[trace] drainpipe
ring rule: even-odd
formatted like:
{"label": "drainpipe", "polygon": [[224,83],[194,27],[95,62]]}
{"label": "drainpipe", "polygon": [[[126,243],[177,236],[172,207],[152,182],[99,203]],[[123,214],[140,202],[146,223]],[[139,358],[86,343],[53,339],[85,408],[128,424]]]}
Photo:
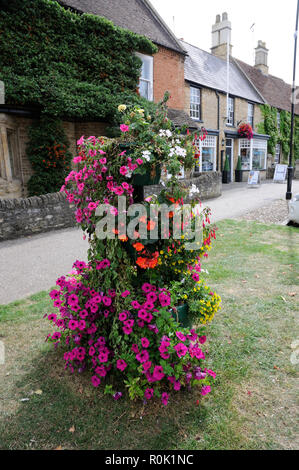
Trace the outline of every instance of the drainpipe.
{"label": "drainpipe", "polygon": [[217,129],[219,132],[218,138],[217,141],[217,157],[216,166],[216,170],[219,171],[219,157],[220,139],[220,96],[217,90],[215,90],[215,92],[217,99]]}

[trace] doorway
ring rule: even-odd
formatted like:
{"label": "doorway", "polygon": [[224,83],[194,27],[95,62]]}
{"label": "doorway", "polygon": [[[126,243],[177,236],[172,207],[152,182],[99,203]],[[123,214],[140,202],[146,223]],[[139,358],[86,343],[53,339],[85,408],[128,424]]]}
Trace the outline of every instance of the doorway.
{"label": "doorway", "polygon": [[228,158],[230,166],[230,181],[233,182],[234,180],[233,176],[234,174],[234,142],[232,138],[227,138],[226,141],[226,151],[225,156]]}

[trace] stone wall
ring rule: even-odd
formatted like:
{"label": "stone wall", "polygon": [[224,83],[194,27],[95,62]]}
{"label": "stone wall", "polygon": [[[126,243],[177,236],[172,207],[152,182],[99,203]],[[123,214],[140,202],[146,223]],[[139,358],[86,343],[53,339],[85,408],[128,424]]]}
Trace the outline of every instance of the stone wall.
{"label": "stone wall", "polygon": [[[7,198],[11,199],[23,196],[27,197],[27,190],[26,185],[33,173],[31,165],[26,154],[26,148],[28,140],[28,128],[33,123],[33,119],[11,114],[0,113],[0,129],[5,129],[5,132],[12,132],[14,137],[13,142],[16,144],[10,148],[13,154],[9,156],[10,161],[15,161],[9,179],[1,165],[2,160],[1,155],[2,145],[2,139],[0,133],[0,198]],[[63,127],[69,142],[71,153],[76,156],[77,147],[76,144],[77,140],[84,134],[87,138],[91,135],[99,136],[104,135],[108,124],[104,122],[71,122],[63,121]]]}
{"label": "stone wall", "polygon": [[[54,193],[36,197],[13,199],[0,199],[0,241],[31,235],[52,230],[66,228],[75,226],[74,206],[68,203],[63,193]],[[202,173],[197,177],[181,180],[188,187],[194,184],[200,189],[199,197],[203,200],[221,196],[222,183],[221,182],[221,173],[217,172]],[[163,189],[163,185],[145,186],[145,192],[146,196],[157,194]]]}
{"label": "stone wall", "polygon": [[[222,174],[219,172],[207,172],[199,174],[197,177],[186,179],[179,180],[183,183],[188,187],[195,184],[200,191],[198,195],[202,201],[203,200],[214,198],[221,196],[222,192]],[[163,187],[162,185],[156,185],[152,186],[145,186],[145,193],[146,197],[154,194],[158,195],[162,191]]]}
{"label": "stone wall", "polygon": [[56,229],[71,227],[75,225],[74,206],[69,204],[66,199],[64,194],[60,193],[54,193],[35,197],[16,199],[0,199],[0,241],[31,235]]}

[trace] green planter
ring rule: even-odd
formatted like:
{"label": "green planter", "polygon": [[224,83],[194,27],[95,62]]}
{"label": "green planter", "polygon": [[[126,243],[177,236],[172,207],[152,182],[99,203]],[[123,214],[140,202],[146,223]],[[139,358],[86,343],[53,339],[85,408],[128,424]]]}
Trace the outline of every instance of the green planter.
{"label": "green planter", "polygon": [[155,169],[155,173],[156,174],[152,175],[151,168],[147,168],[147,172],[144,174],[133,174],[132,181],[133,186],[146,186],[159,184],[161,176],[161,168],[162,167],[158,166]]}
{"label": "green planter", "polygon": [[172,316],[181,326],[185,328],[189,328],[192,327],[192,321],[188,313],[189,307],[188,309],[188,304],[183,304],[176,307],[177,308],[177,312],[172,312]]}
{"label": "green planter", "polygon": [[236,168],[235,173],[235,182],[242,182],[243,178],[243,171],[241,170],[237,170]]}

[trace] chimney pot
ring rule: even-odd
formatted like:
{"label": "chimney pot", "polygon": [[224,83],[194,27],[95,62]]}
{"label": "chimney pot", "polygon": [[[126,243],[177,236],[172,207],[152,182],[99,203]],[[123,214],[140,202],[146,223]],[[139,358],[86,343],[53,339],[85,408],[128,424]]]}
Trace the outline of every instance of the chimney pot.
{"label": "chimney pot", "polygon": [[258,40],[258,44],[256,48],[255,49],[256,53],[255,54],[255,67],[265,74],[268,75],[269,71],[268,62],[268,54],[269,50],[266,47],[266,42],[262,41],[263,40]]}
{"label": "chimney pot", "polygon": [[216,23],[212,27],[212,46],[211,50],[213,54],[219,57],[226,59],[227,55],[227,46],[229,43],[229,54],[232,55],[231,34],[231,23],[228,19],[228,15],[227,12],[223,12],[221,18],[221,14],[216,16]]}

